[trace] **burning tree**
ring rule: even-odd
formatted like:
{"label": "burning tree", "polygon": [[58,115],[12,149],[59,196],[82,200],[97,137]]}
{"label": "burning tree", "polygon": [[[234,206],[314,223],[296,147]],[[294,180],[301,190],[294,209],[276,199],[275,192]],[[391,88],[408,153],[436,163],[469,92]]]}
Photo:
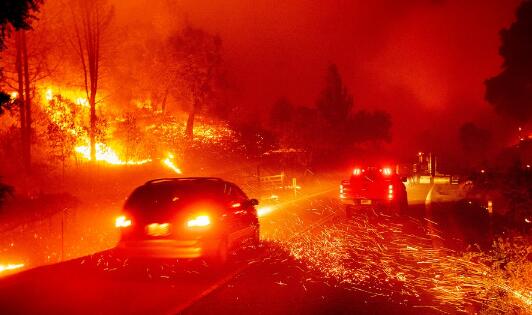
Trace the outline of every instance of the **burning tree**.
{"label": "burning tree", "polygon": [[76,0],[71,3],[71,23],[74,31],[74,35],[71,43],[78,56],[82,68],[84,85],[86,96],[89,101],[90,109],[90,125],[89,130],[90,152],[90,157],[92,161],[96,161],[96,141],[97,131],[96,100],[100,75],[101,55],[102,42],[113,16],[113,7],[107,4],[106,0]]}
{"label": "burning tree", "polygon": [[118,125],[117,132],[114,133],[113,137],[118,137],[123,139],[125,155],[124,154],[126,163],[131,160],[133,156],[138,156],[143,144],[142,139],[143,134],[137,122],[137,116],[133,113],[126,113],[126,114],[122,121]]}
{"label": "burning tree", "polygon": [[49,102],[49,106],[47,108],[49,115],[52,119],[49,121],[47,129],[47,138],[49,145],[51,157],[60,161],[62,166],[62,171],[63,177],[65,172],[65,164],[72,155],[76,144],[78,135],[83,132],[76,123],[78,120],[78,113],[76,109],[76,105],[65,99],[60,96],[56,96]]}

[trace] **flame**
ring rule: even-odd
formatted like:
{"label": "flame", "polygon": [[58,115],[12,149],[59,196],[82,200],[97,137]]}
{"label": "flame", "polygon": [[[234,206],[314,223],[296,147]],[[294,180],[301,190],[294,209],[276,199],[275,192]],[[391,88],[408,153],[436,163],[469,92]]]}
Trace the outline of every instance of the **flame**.
{"label": "flame", "polygon": [[182,174],[182,172],[180,168],[178,168],[172,160],[174,159],[174,155],[171,153],[170,152],[164,160],[162,160],[162,162],[163,164],[178,174]]}
{"label": "flame", "polygon": [[53,90],[50,88],[48,88],[45,93],[45,98],[47,101],[51,101],[53,99],[54,93],[53,95]]}
{"label": "flame", "polygon": [[[86,160],[90,160],[91,156],[90,152],[88,128],[89,111],[90,105],[85,92],[79,89],[67,89],[55,86],[40,87],[41,103],[43,110],[48,116],[49,120],[65,133],[73,137],[74,147],[75,154]],[[234,133],[228,125],[210,121],[202,124],[196,124],[194,127],[195,141],[212,144],[225,144],[229,138],[233,137]],[[120,145],[115,141],[110,144],[102,141],[97,141],[95,150],[96,160],[113,165],[140,165],[152,162],[151,158],[139,157],[132,159],[125,158],[117,148],[112,145],[117,144],[120,149]],[[184,123],[171,117],[167,122],[136,127],[143,128],[143,131],[160,137],[167,142],[174,141],[184,134]],[[174,154],[169,153],[161,161],[163,165],[178,174],[182,174],[182,170],[175,164]],[[150,99],[138,99],[134,102],[138,109],[152,109]],[[115,121],[125,121],[117,117]]]}
{"label": "flame", "polygon": [[[50,102],[54,99],[54,97],[59,95],[65,99],[75,100],[71,103],[81,106],[83,112],[89,107],[89,103],[86,97],[84,97],[82,91],[64,90],[49,87],[44,90],[44,98],[46,101],[44,105],[44,109],[51,121],[63,130],[78,138],[77,139],[77,144],[74,151],[80,155],[83,159],[90,160],[90,149],[87,131],[82,128],[79,121],[74,123],[64,120],[69,120],[67,115],[74,110],[68,103],[60,102],[55,104],[55,107],[52,107]],[[152,159],[132,160],[125,160],[119,157],[116,151],[104,143],[96,143],[96,160],[104,162],[113,165],[140,165],[148,163]],[[60,93],[54,93],[54,90],[60,90]]]}
{"label": "flame", "polygon": [[[140,165],[145,164],[152,161],[151,159],[139,160],[135,160],[125,161],[120,158],[115,151],[106,145],[102,143],[96,143],[96,161],[102,161],[114,165]],[[81,155],[85,160],[90,160],[90,145],[83,145],[75,147],[75,151]]]}
{"label": "flame", "polygon": [[89,107],[89,103],[87,99],[88,98],[82,97],[78,97],[77,99],[76,97],[75,103],[78,105],[85,107]]}
{"label": "flame", "polygon": [[25,265],[22,263],[18,263],[20,264],[13,264],[1,265],[0,263],[0,273],[5,271],[9,271],[22,268]]}

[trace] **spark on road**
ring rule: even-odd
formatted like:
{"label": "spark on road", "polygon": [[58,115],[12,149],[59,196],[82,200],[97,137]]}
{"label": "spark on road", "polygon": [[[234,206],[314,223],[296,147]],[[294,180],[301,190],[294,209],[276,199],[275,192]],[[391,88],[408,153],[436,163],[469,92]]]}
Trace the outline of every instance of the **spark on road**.
{"label": "spark on road", "polygon": [[431,302],[423,306],[453,311],[468,309],[532,313],[532,262],[529,258],[532,248],[528,240],[497,241],[490,253],[472,249],[465,252],[458,252],[442,246],[433,247],[432,238],[444,239],[437,230],[428,227],[428,223],[415,219],[390,216],[359,214],[354,220],[337,222],[324,227],[319,231],[305,233],[292,240],[279,242],[291,255],[336,284],[352,289],[368,291],[375,295],[386,296],[391,299],[410,297],[411,303],[419,306],[427,301],[421,297],[431,296]]}

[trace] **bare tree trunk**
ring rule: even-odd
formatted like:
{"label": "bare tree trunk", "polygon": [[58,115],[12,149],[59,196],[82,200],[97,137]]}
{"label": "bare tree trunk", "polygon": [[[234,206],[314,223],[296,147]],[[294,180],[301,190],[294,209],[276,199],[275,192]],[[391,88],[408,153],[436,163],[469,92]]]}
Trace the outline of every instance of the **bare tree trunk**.
{"label": "bare tree trunk", "polygon": [[89,130],[90,148],[90,157],[91,161],[95,161],[96,159],[96,141],[95,137],[96,133],[96,118],[95,99],[95,95],[91,90],[90,101],[89,99],[90,107],[90,126]]}
{"label": "bare tree trunk", "polygon": [[166,105],[167,97],[169,92],[169,88],[168,86],[165,90],[161,106],[161,109],[163,116],[166,112]]}
{"label": "bare tree trunk", "polygon": [[31,172],[31,149],[32,131],[31,127],[32,123],[31,110],[31,93],[30,88],[29,69],[27,48],[25,32],[23,30],[21,33],[22,40],[21,41],[22,46],[23,64],[24,70],[25,92],[25,112],[26,128],[25,155],[24,160],[26,167],[27,172]]}
{"label": "bare tree trunk", "polygon": [[112,6],[107,6],[106,1],[80,0],[72,3],[71,10],[73,21],[73,27],[75,34],[75,43],[73,45],[79,56],[82,68],[86,95],[90,105],[90,125],[89,129],[90,157],[92,161],[96,161],[96,143],[97,127],[96,104],[99,74],[100,52],[102,36],[110,22],[113,12]]}
{"label": "bare tree trunk", "polygon": [[196,111],[196,104],[194,104],[194,105],[190,112],[189,113],[187,121],[185,134],[188,139],[188,140],[190,143],[193,139],[193,128]]}
{"label": "bare tree trunk", "polygon": [[21,31],[17,31],[15,35],[16,45],[16,65],[18,81],[18,96],[17,98],[19,107],[20,119],[21,141],[21,152],[23,163],[24,168],[26,168],[27,164],[25,160],[26,156],[25,152],[26,152],[26,116],[24,96],[24,82],[22,60],[22,44]]}

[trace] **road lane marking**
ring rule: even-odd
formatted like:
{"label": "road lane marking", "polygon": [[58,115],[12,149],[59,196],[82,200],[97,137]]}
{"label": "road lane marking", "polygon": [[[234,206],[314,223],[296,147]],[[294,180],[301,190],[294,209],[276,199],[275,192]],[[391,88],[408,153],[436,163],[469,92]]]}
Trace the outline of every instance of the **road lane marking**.
{"label": "road lane marking", "polygon": [[204,298],[210,294],[217,289],[221,287],[243,271],[244,270],[249,267],[249,264],[245,264],[236,269],[220,279],[214,283],[197,295],[187,301],[180,304],[174,308],[166,314],[173,315],[178,314],[183,311],[190,307]]}
{"label": "road lane marking", "polygon": [[425,199],[425,207],[430,206],[432,202],[432,192],[434,188],[434,183],[429,190]]}

